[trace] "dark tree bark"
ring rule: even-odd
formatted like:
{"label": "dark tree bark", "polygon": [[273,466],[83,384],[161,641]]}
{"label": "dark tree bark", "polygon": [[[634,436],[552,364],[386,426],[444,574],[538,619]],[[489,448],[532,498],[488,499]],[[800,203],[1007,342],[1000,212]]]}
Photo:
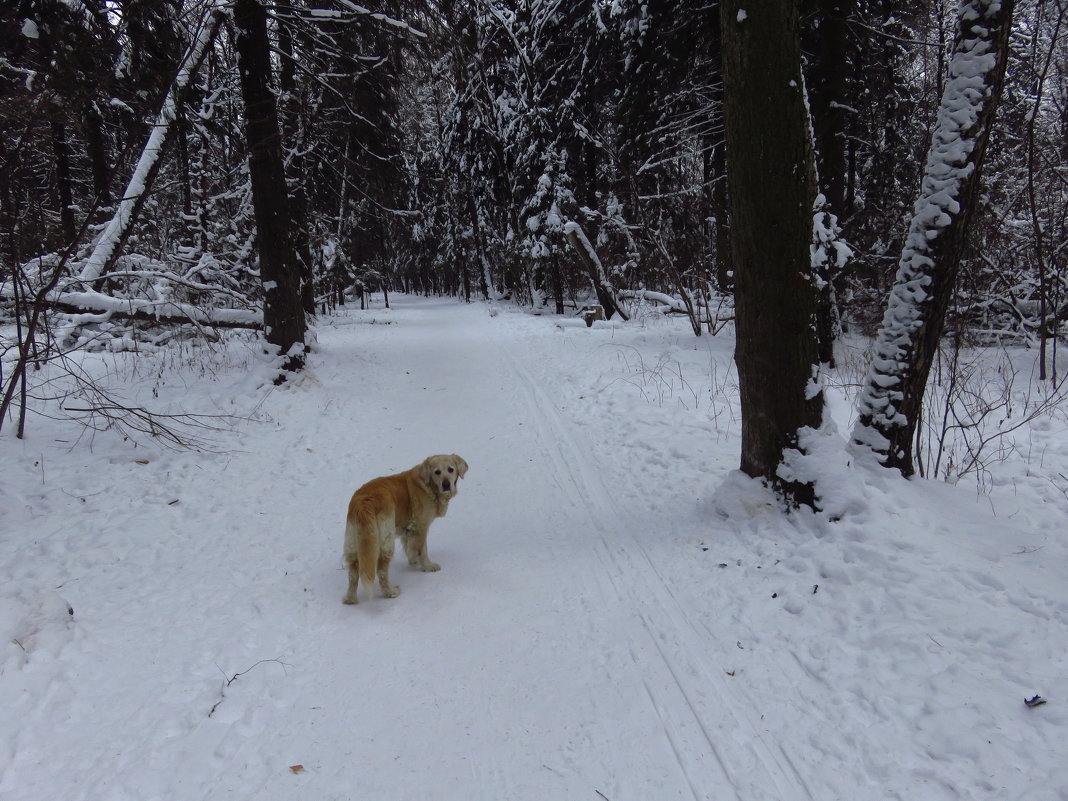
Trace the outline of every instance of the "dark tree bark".
{"label": "dark tree bark", "polygon": [[883,321],[876,338],[874,360],[859,400],[859,418],[853,434],[854,443],[871,450],[882,465],[898,469],[906,476],[913,474],[913,443],[928,377],[944,327],[966,241],[969,222],[977,204],[981,173],[994,114],[1000,96],[1007,61],[1014,0],[969,0],[961,3],[952,58],[933,135],[922,185]]}
{"label": "dark tree bark", "polygon": [[306,314],[311,315],[315,313],[315,302],[313,261],[310,238],[309,204],[305,181],[306,168],[303,152],[302,131],[295,70],[297,56],[289,21],[282,21],[278,28],[279,49],[282,57],[278,81],[284,98],[284,110],[282,121],[288,143],[293,148],[289,173],[292,189],[290,207],[295,249],[300,265],[302,303]]}
{"label": "dark tree bark", "polygon": [[58,119],[58,110],[53,110],[56,115],[51,122],[51,129],[56,181],[57,197],[60,213],[61,225],[65,242],[71,242],[76,234],[76,226],[73,209],[73,199],[70,160],[70,152],[65,125]]}
{"label": "dark tree bark", "polygon": [[728,185],[735,284],[737,343],[735,357],[739,375],[742,410],[742,472],[766,480],[794,504],[815,505],[813,485],[784,481],[776,475],[786,449],[797,448],[800,428],[821,426],[824,394],[809,391],[818,357],[813,325],[816,306],[809,247],[812,229],[812,208],[815,194],[809,126],[803,88],[799,36],[799,0],[755,4],[741,0],[723,0],[721,10]]}
{"label": "dark tree bark", "polygon": [[[729,220],[729,205],[727,193],[725,133],[707,137],[705,144],[704,175],[705,190],[714,228],[712,235],[715,252],[715,269],[717,286],[720,292],[727,293],[733,291],[733,283],[730,247]],[[710,35],[713,41],[712,50],[714,54],[713,64],[719,73],[712,89],[713,97],[712,109],[714,120],[714,130],[723,128],[722,48],[720,26],[720,18],[716,15]]]}
{"label": "dark tree bark", "polygon": [[82,115],[85,132],[86,148],[90,163],[94,194],[100,203],[106,205],[111,201],[109,187],[111,172],[107,145],[103,127],[103,120],[95,102],[91,101],[86,104]]}
{"label": "dark tree bark", "polygon": [[[850,74],[848,27],[856,6],[856,0],[813,0],[816,24],[807,86],[811,111],[819,190],[827,201],[824,210],[843,223],[852,212],[852,197],[849,191],[850,167],[848,155],[848,139],[851,115],[847,79]],[[826,264],[821,271],[821,285],[817,302],[817,338],[820,362],[834,366],[834,345],[839,329],[836,293],[842,289],[841,272],[834,264]]]}
{"label": "dark tree bark", "polygon": [[856,5],[856,0],[816,0],[812,3],[817,16],[813,56],[808,77],[808,88],[820,189],[826,198],[828,210],[843,222],[852,210],[847,205],[849,104],[847,81],[850,72],[848,42],[848,26]]}
{"label": "dark tree bark", "polygon": [[[285,357],[281,368],[286,371],[296,371],[304,366],[305,315],[300,293],[300,264],[295,250],[282,152],[277,105],[270,83],[271,67],[266,10],[257,0],[234,0],[235,43],[245,109],[245,126],[261,276],[265,292],[264,315],[265,338]],[[281,375],[276,382],[285,381]]]}

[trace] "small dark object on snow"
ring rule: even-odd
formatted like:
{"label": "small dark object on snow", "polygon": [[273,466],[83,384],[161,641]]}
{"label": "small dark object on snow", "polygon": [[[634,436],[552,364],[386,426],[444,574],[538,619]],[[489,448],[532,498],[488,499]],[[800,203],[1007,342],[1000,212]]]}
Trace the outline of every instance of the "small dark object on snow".
{"label": "small dark object on snow", "polygon": [[597,320],[604,320],[605,318],[603,305],[590,305],[585,307],[579,312],[586,323],[587,327],[592,327],[593,322]]}
{"label": "small dark object on snow", "polygon": [[1029,699],[1025,699],[1024,703],[1028,707],[1033,708],[1045,704],[1047,701],[1039,695],[1036,695]]}
{"label": "small dark object on snow", "polygon": [[815,594],[818,592],[819,585],[817,584],[815,584],[813,588],[812,593]]}

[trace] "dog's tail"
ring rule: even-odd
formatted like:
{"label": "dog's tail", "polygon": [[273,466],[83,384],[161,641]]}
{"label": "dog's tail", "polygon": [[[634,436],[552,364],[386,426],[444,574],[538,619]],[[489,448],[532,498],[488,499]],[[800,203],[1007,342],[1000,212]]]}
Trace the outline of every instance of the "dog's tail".
{"label": "dog's tail", "polygon": [[377,566],[379,558],[379,550],[381,538],[379,518],[375,511],[374,505],[370,503],[356,503],[354,513],[348,524],[350,527],[355,523],[356,533],[357,553],[360,579],[367,592],[369,598],[373,596],[373,590]]}

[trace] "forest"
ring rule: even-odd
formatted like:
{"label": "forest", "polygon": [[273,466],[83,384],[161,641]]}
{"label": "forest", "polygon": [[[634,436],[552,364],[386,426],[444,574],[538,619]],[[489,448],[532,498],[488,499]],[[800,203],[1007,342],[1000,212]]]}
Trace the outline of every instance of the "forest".
{"label": "forest", "polygon": [[75,350],[142,351],[236,327],[261,331],[285,375],[302,367],[314,318],[375,291],[490,299],[562,316],[596,303],[610,319],[641,303],[685,317],[698,338],[735,327],[743,409],[742,467],[770,480],[795,502],[812,503],[812,487],[784,478],[779,466],[803,430],[820,428],[821,398],[806,386],[844,332],[877,338],[854,443],[907,475],[919,469],[911,451],[931,365],[967,346],[1020,345],[1035,349],[1044,381],[1059,382],[1058,344],[1064,333],[1068,198],[1068,62],[1063,1],[819,0],[776,3],[770,15],[725,1],[396,0],[363,6],[345,0],[272,4],[251,0],[18,0],[0,10],[0,302],[4,320],[1,425],[24,426],[32,367]]}
{"label": "forest", "polygon": [[[822,801],[856,799],[1064,801],[1068,796],[1068,536],[1068,369],[1068,0],[2,0],[0,19],[0,797],[5,801],[322,801],[360,798],[502,801]],[[425,522],[405,495],[379,517],[378,587],[346,595],[346,509],[375,478],[420,475],[436,454],[462,467],[424,542],[395,552],[387,583],[381,554]]]}

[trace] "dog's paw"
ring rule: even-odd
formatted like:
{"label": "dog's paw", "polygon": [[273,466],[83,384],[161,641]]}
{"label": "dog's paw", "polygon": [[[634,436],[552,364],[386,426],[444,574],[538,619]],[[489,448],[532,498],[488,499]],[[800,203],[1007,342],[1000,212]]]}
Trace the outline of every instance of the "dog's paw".
{"label": "dog's paw", "polygon": [[343,597],[342,602],[343,604],[352,605],[358,603],[356,596],[352,594],[347,594]]}
{"label": "dog's paw", "polygon": [[400,586],[395,585],[391,586],[382,590],[384,598],[395,598],[400,595],[401,590]]}
{"label": "dog's paw", "polygon": [[439,564],[432,562],[425,562],[419,568],[424,572],[435,572],[440,571],[441,567]]}

